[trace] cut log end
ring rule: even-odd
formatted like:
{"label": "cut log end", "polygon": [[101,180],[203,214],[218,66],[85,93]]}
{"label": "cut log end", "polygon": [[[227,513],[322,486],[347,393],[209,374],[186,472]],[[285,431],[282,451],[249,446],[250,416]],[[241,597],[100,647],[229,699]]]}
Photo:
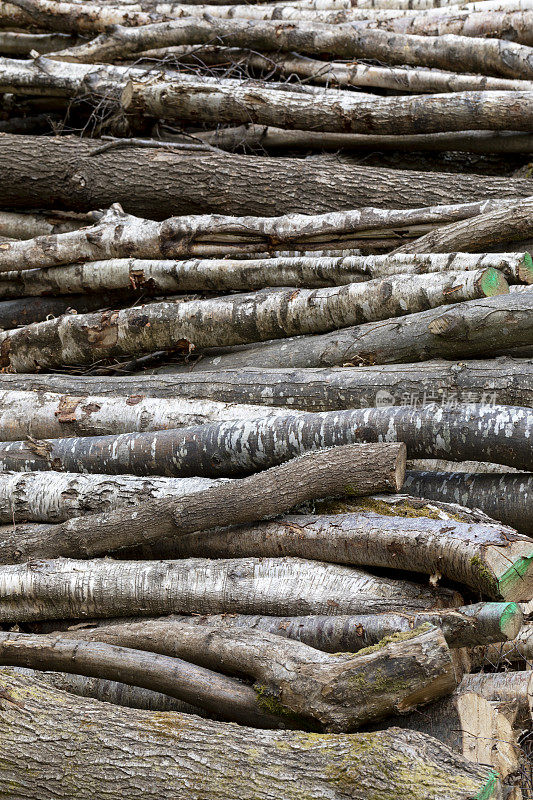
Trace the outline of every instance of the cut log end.
{"label": "cut log end", "polygon": [[521,608],[517,603],[511,602],[509,603],[496,604],[501,607],[500,623],[499,626],[504,640],[513,640],[521,630],[524,616]]}
{"label": "cut log end", "polygon": [[498,590],[501,597],[516,602],[526,602],[531,599],[533,592],[533,552],[529,555],[522,555],[501,574],[498,579]]}
{"label": "cut log end", "polygon": [[492,267],[483,270],[479,280],[479,285],[481,290],[485,296],[490,297],[509,293],[509,285],[503,273]]}
{"label": "cut log end", "polygon": [[532,256],[529,252],[525,252],[524,255],[522,264],[519,265],[518,270],[518,275],[521,281],[528,284],[533,284],[533,260]]}

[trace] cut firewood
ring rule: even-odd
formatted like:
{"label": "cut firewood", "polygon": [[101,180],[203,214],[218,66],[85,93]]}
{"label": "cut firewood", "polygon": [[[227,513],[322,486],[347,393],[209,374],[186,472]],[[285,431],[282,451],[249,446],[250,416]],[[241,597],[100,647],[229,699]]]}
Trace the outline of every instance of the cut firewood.
{"label": "cut firewood", "polygon": [[442,588],[430,588],[406,581],[379,578],[357,569],[295,559],[188,559],[177,561],[115,561],[108,559],[81,561],[61,559],[0,567],[0,615],[5,624],[35,620],[126,616],[131,615],[162,615],[172,613],[232,613],[285,615],[378,613],[384,611],[417,611],[461,605],[461,596],[455,591]]}
{"label": "cut firewood", "polygon": [[518,713],[516,721],[516,725],[527,730],[531,728],[533,716],[533,671],[528,671],[484,673],[465,675],[457,690],[457,693],[475,692],[491,702],[516,704]]}
{"label": "cut firewood", "polygon": [[[380,732],[330,736],[291,731],[262,732],[174,713],[166,714],[119,708],[90,699],[76,698],[30,678],[2,673],[0,680],[7,710],[0,711],[0,749],[4,765],[2,785],[21,786],[21,749],[28,765],[20,793],[30,794],[36,800],[48,800],[51,789],[60,800],[69,800],[74,792],[79,800],[93,800],[95,786],[111,800],[137,795],[140,787],[146,800],[164,797],[170,800],[181,800],[193,784],[206,800],[219,798],[221,783],[228,798],[237,796],[243,800],[300,800],[302,792],[314,797],[320,792],[329,794],[332,800],[340,800],[348,794],[352,800],[365,800],[375,788],[383,800],[411,800],[422,792],[425,800],[464,800],[469,796],[498,800],[502,798],[500,779],[490,767],[473,764],[431,737],[396,728]],[[72,763],[66,788],[64,774],[65,738],[67,734]],[[202,753],[200,764],[191,753]],[[13,714],[13,706],[28,712]],[[383,765],[391,765],[384,780]],[[153,768],[146,771],[148,761]]]}
{"label": "cut firewood", "polygon": [[464,506],[478,508],[490,516],[514,528],[522,534],[533,535],[533,475],[529,473],[512,474],[506,473],[501,474],[495,473],[483,474],[409,471],[406,475],[405,489],[417,496],[458,503]]}
{"label": "cut firewood", "polygon": [[525,662],[527,667],[530,668],[533,661],[533,623],[527,621],[516,637],[516,638],[505,643],[489,645],[483,647],[475,648],[471,653],[473,665],[475,668],[486,666],[497,668],[501,666],[507,667]]}

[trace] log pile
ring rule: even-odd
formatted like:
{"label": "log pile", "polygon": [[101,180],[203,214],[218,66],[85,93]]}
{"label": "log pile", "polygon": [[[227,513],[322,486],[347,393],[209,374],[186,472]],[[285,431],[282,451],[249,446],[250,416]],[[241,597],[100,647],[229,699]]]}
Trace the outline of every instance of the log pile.
{"label": "log pile", "polygon": [[533,271],[533,6],[532,0],[257,0],[244,4],[227,0],[1,0],[0,10],[0,795],[21,800],[141,800],[529,800],[533,795]]}

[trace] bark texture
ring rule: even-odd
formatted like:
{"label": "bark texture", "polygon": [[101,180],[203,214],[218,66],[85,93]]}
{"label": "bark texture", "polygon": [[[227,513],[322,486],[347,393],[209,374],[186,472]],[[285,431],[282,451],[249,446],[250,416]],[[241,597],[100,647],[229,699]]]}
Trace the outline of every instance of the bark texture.
{"label": "bark texture", "polygon": [[[532,410],[520,407],[467,404],[449,408],[430,404],[418,409],[409,406],[360,409],[346,411],[290,414],[205,424],[201,426],[149,433],[122,434],[117,436],[0,443],[0,465],[3,470],[25,471],[46,470],[116,474],[156,474],[183,477],[203,475],[208,477],[240,475],[274,466],[308,451],[360,442],[405,442],[409,457],[485,460],[527,470],[531,468],[533,443],[530,435]],[[382,468],[387,479],[374,486],[374,491],[398,486],[387,481],[399,455],[391,445],[361,448],[360,474],[354,471],[356,481],[361,479],[365,462],[368,470],[373,457],[383,459],[370,481],[375,481]],[[364,484],[368,494],[372,492],[372,482]]]}
{"label": "bark texture", "polygon": [[371,512],[352,514],[316,515],[293,515],[251,526],[188,535],[172,543],[175,558],[196,556],[225,557],[263,556],[267,557],[294,556],[331,562],[442,575],[459,583],[465,584],[486,597],[514,601],[528,601],[533,593],[533,540],[515,533],[504,527],[499,530],[496,525],[458,523],[452,524],[424,518],[406,519],[384,516]]}
{"label": "bark texture", "polygon": [[51,374],[41,377],[37,374],[0,374],[0,387],[5,391],[52,391],[82,397],[90,395],[130,397],[140,392],[150,397],[167,398],[181,397],[215,400],[229,403],[286,406],[309,411],[321,411],[391,405],[400,405],[405,402],[417,407],[433,402],[491,403],[533,407],[533,360],[501,357],[496,361],[492,359],[448,362],[444,360],[410,364],[314,369],[248,369],[203,372],[193,369],[173,376],[171,367],[155,375],[144,372],[133,376],[114,376],[106,377]]}
{"label": "bark texture", "polygon": [[271,216],[296,212],[310,214],[352,209],[365,206],[409,208],[453,202],[458,203],[484,199],[529,196],[533,190],[533,180],[529,178],[504,178],[382,169],[288,158],[271,159],[258,157],[208,153],[156,151],[134,147],[110,150],[91,156],[100,146],[100,142],[74,137],[48,137],[14,136],[6,134],[0,138],[0,178],[3,189],[3,204],[10,208],[35,209],[37,197],[39,208],[66,208],[79,211],[89,211],[119,202],[127,212],[163,219],[174,214],[214,213]]}
{"label": "bark texture", "polygon": [[[471,358],[502,354],[507,355],[516,347],[523,347],[533,342],[533,293],[526,292],[457,304],[451,309],[437,309],[388,320],[310,337],[305,336],[260,344],[239,349],[208,352],[195,366],[196,370],[259,368],[298,368],[365,365],[422,361],[432,358]],[[494,350],[495,342],[500,349]]]}
{"label": "bark texture", "polygon": [[409,471],[406,476],[405,489],[418,496],[458,503],[464,506],[479,508],[490,516],[514,528],[523,534],[533,535],[533,477],[532,473],[512,474],[483,474]]}
{"label": "bark texture", "polygon": [[[194,785],[206,800],[230,800],[238,795],[242,800],[299,799],[304,791],[313,798],[326,793],[334,800],[364,800],[375,787],[384,800],[463,800],[483,793],[488,800],[502,800],[500,781],[489,767],[472,764],[432,738],[399,729],[370,733],[330,736],[288,731],[265,732],[198,719],[191,715],[167,714],[118,708],[87,699],[75,698],[29,678],[1,673],[2,690],[12,701],[1,711],[0,725],[4,770],[0,784],[19,796],[31,796],[36,800],[48,800],[52,789],[60,800],[76,795],[79,800],[92,800],[96,785],[111,800],[142,795],[148,800],[164,796],[170,800],[180,800]],[[65,740],[72,763],[66,786],[64,769]],[[381,774],[383,763],[392,765],[385,788]],[[26,770],[20,770],[20,749],[25,753]],[[190,757],[191,751],[202,753],[201,763]],[[145,766],[148,759],[155,767],[147,774]],[[209,759],[210,769],[205,771],[205,759]]]}
{"label": "bark texture", "polygon": [[378,578],[360,570],[298,559],[252,559],[227,560],[189,559],[178,561],[117,562],[107,559],[80,561],[61,559],[0,567],[0,617],[4,623],[49,619],[108,617],[135,615],[162,615],[172,613],[234,613],[276,615],[341,614],[376,613],[395,610],[418,611],[441,607],[452,607],[460,604],[460,596],[456,591],[428,588],[406,581]]}
{"label": "bark texture", "polygon": [[30,525],[5,530],[2,539],[2,551],[4,563],[26,559],[63,555],[87,557],[142,545],[149,546],[171,536],[226,524],[232,525],[287,511],[299,503],[311,501],[318,496],[370,493],[376,490],[399,490],[403,481],[406,457],[404,444],[363,445],[322,450],[237,481],[221,481],[207,488],[180,498],[166,496],[129,508],[123,508],[73,519],[58,525]]}

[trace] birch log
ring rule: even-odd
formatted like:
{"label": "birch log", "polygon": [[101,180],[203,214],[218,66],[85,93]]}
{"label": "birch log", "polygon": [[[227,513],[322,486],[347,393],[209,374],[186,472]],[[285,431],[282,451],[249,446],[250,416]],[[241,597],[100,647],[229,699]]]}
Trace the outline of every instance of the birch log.
{"label": "birch log", "polygon": [[[4,441],[18,440],[29,437],[36,439],[87,436],[163,430],[202,424],[217,420],[242,418],[254,419],[269,413],[264,406],[256,405],[229,404],[210,400],[166,399],[153,398],[138,394],[123,398],[63,395],[49,392],[13,392],[0,390],[0,439]],[[271,413],[286,413],[285,409],[272,409]]]}
{"label": "birch log", "polygon": [[121,549],[143,545],[149,546],[161,539],[219,525],[243,523],[289,510],[299,503],[308,502],[319,496],[368,493],[376,490],[397,491],[401,486],[405,468],[405,446],[401,443],[384,445],[363,445],[320,451],[238,481],[221,481],[195,493],[179,497],[167,496],[127,508],[120,507],[115,510],[72,519],[59,525],[30,525],[4,529],[1,546],[4,563],[20,560],[61,555],[88,557]]}
{"label": "birch log", "polygon": [[[85,676],[118,680],[130,685],[161,692],[188,703],[195,703],[222,718],[262,728],[299,727],[289,716],[275,715],[262,708],[260,699],[254,689],[235,680],[177,658],[172,658],[152,652],[148,655],[141,650],[115,646],[98,642],[71,641],[56,637],[16,633],[0,633],[0,661],[3,665],[66,671]],[[440,655],[441,674],[446,671],[442,668],[446,656]],[[449,679],[444,691],[451,685]]]}
{"label": "birch log", "polygon": [[504,209],[498,209],[478,216],[474,225],[465,226],[461,223],[453,223],[436,232],[431,232],[413,242],[398,248],[398,252],[422,253],[430,251],[435,252],[453,252],[457,250],[481,250],[487,245],[493,245],[499,242],[519,241],[533,234],[533,196],[516,204],[512,204]]}
{"label": "birch log", "polygon": [[255,293],[230,295],[220,298],[152,303],[127,309],[61,317],[3,332],[0,336],[0,366],[16,372],[27,372],[75,364],[90,364],[99,359],[127,355],[137,355],[182,347],[188,352],[195,349],[251,343],[277,338],[319,333],[358,324],[421,312],[428,308],[509,293],[509,287],[502,273],[490,268],[471,272],[450,272],[422,275],[396,275],[389,278],[320,289],[267,289]]}
{"label": "birch log", "polygon": [[[0,443],[0,466],[3,470],[28,471],[53,469],[57,471],[84,472],[98,471],[107,474],[170,474],[176,477],[203,475],[209,477],[236,475],[268,468],[307,451],[364,441],[406,442],[409,457],[432,457],[461,460],[480,459],[530,470],[533,453],[530,433],[533,412],[527,408],[470,404],[449,409],[431,404],[418,409],[407,407],[393,407],[362,409],[348,411],[289,414],[248,420],[211,423],[196,427],[149,433],[122,434],[117,436]],[[386,460],[392,456],[391,449],[367,448],[369,459],[381,452]]]}
{"label": "birch log", "polygon": [[477,39],[449,34],[445,36],[417,36],[372,29],[363,23],[331,25],[311,22],[205,19],[190,17],[131,29],[117,24],[111,32],[101,34],[90,42],[52,53],[51,57],[61,60],[89,63],[109,62],[130,57],[145,50],[183,44],[205,44],[220,41],[227,46],[246,48],[263,52],[276,51],[297,52],[309,55],[318,55],[324,52],[331,56],[349,59],[372,59],[388,64],[409,65],[440,68],[445,70],[493,75],[531,80],[533,76],[531,57],[528,46],[496,39]]}
{"label": "birch log", "polygon": [[467,271],[494,268],[502,272],[508,282],[533,282],[533,264],[529,253],[483,254],[456,253],[453,257],[438,254],[410,255],[315,257],[311,255],[296,257],[173,260],[141,259],[112,259],[41,269],[33,269],[4,273],[0,282],[0,297],[12,297],[67,294],[116,290],[154,294],[189,291],[245,291],[277,286],[289,286],[313,288],[340,285],[401,274]]}
{"label": "birch log", "polygon": [[119,308],[126,303],[131,305],[132,297],[119,292],[110,292],[112,293],[78,294],[62,297],[34,297],[30,299],[22,298],[0,301],[0,329],[9,330],[25,325],[37,323],[54,318],[79,313],[83,314],[92,312],[98,309]]}
{"label": "birch log", "polygon": [[298,559],[250,559],[221,560],[189,559],[178,561],[115,561],[108,559],[81,561],[60,559],[0,567],[0,618],[4,624],[38,620],[126,616],[131,614],[145,616],[175,613],[231,613],[285,615],[378,613],[384,611],[418,611],[457,606],[462,601],[457,592],[448,589],[424,587],[407,581],[379,578],[357,569]]}
{"label": "birch log", "polygon": [[[172,616],[146,619],[134,618],[93,620],[74,625],[69,621],[59,623],[55,621],[27,624],[32,632],[44,632],[77,636],[76,631],[85,630],[92,635],[94,627],[110,632],[143,631],[147,634],[154,631],[165,637],[167,631],[176,637],[180,624],[207,626],[211,628],[233,628],[264,631],[281,637],[300,641],[314,649],[332,653],[357,652],[397,633],[408,633],[427,623],[440,627],[449,647],[455,648],[510,639],[517,635],[522,625],[523,616],[520,606],[515,603],[483,603],[453,609],[413,613],[403,612],[397,613],[366,614],[355,616],[319,616],[283,617],[231,614],[214,615]],[[150,628],[152,623],[156,624],[155,629]]]}
{"label": "birch log", "polygon": [[432,358],[446,358],[451,359],[483,357],[494,352],[495,345],[507,354],[515,348],[533,343],[533,296],[526,292],[457,304],[451,309],[436,309],[385,321],[349,328],[326,334],[273,341],[240,349],[206,352],[194,368],[201,371],[251,368],[297,368],[368,365],[373,364],[396,364]]}
{"label": "birch log", "polygon": [[[194,784],[206,800],[219,798],[222,784],[225,798],[238,796],[244,800],[299,800],[305,791],[310,797],[325,792],[334,800],[340,800],[348,794],[354,800],[364,800],[375,787],[384,800],[412,800],[417,794],[426,800],[463,800],[468,796],[483,795],[489,800],[502,800],[500,780],[490,768],[471,763],[430,737],[397,729],[359,734],[330,736],[291,731],[264,732],[200,719],[189,715],[155,713],[108,706],[89,699],[75,698],[27,677],[10,675],[3,671],[1,678],[2,691],[12,700],[8,710],[0,711],[1,750],[5,771],[0,786],[38,800],[48,800],[52,788],[59,800],[76,795],[79,800],[93,800],[95,786],[111,800],[121,800],[142,791],[146,800],[165,797],[169,800],[181,800]],[[72,765],[65,788],[65,741],[69,743]],[[12,704],[31,713],[30,722],[20,714],[13,714]],[[390,774],[384,787],[383,764],[390,764]],[[200,763],[190,757],[191,751],[205,754]],[[20,770],[21,751],[28,769]],[[147,760],[154,768],[146,772]],[[339,763],[342,775],[339,787]],[[287,760],[287,749],[293,757]]]}
{"label": "birch log", "polygon": [[338,133],[364,133],[393,134],[395,127],[400,135],[419,132],[422,126],[427,133],[447,131],[482,130],[513,130],[530,132],[533,115],[533,93],[506,91],[459,92],[440,94],[425,94],[418,103],[411,97],[361,98],[351,92],[333,104],[328,98],[260,87],[252,89],[226,86],[221,82],[216,88],[199,78],[194,83],[177,79],[153,84],[130,81],[121,95],[121,108],[128,114],[209,124],[225,123],[236,124],[249,122],[289,129],[307,129]]}
{"label": "birch log", "polygon": [[533,477],[532,473],[510,474],[481,474],[409,471],[406,475],[405,489],[418,496],[458,503],[465,506],[479,508],[490,516],[514,528],[522,534],[533,535]]}
{"label": "birch log", "polygon": [[212,215],[173,217],[159,223],[125,214],[120,205],[115,203],[104,213],[94,212],[99,218],[94,225],[68,232],[20,241],[4,243],[0,256],[0,271],[28,269],[125,256],[133,256],[146,259],[188,256],[202,253],[228,255],[232,247],[238,253],[262,250],[280,250],[281,246],[309,249],[337,246],[339,242],[368,231],[376,232],[378,236],[389,228],[395,229],[452,222],[499,210],[506,211],[510,205],[505,198],[478,202],[411,209],[388,210],[368,207],[357,210],[316,215],[293,215],[274,218],[245,216],[241,218]]}
{"label": "birch log", "polygon": [[528,601],[533,593],[533,541],[505,527],[457,522],[444,524],[440,521],[422,518],[406,519],[384,516],[371,512],[361,512],[354,514],[312,515],[293,515],[247,527],[235,527],[203,533],[193,533],[172,542],[172,558],[186,558],[200,555],[215,558],[258,556],[267,557],[293,556],[330,562],[417,572],[445,577],[468,586],[488,598],[512,601]]}
{"label": "birch log", "polygon": [[254,680],[261,708],[261,697],[265,698],[264,708],[268,708],[268,697],[300,717],[316,720],[328,730],[336,732],[353,730],[370,721],[387,716],[387,712],[405,711],[452,692],[461,676],[454,657],[448,648],[442,633],[437,627],[426,624],[408,633],[394,635],[375,646],[355,654],[326,654],[298,641],[287,639],[259,630],[214,628],[177,623],[171,628],[156,621],[147,624],[137,623],[37,637],[44,640],[60,641],[104,642],[111,645],[158,653],[229,674],[242,674]]}
{"label": "birch log", "polygon": [[2,675],[23,675],[74,695],[85,697],[120,706],[130,708],[164,712],[174,711],[202,716],[207,716],[206,712],[199,708],[162,693],[117,681],[101,678],[95,678],[63,672],[46,671],[21,667],[10,668],[2,667]]}
{"label": "birch log", "polygon": [[132,507],[154,500],[183,497],[216,485],[225,479],[213,480],[206,478],[170,478],[152,477],[148,480],[128,475],[113,476],[92,474],[50,472],[29,473],[3,472],[0,476],[0,522],[4,524],[27,521],[56,523],[87,514],[105,513],[120,507]]}
{"label": "birch log", "polygon": [[491,673],[487,674],[482,673],[469,675],[465,675],[458,688],[457,692],[473,691],[490,701],[496,703],[515,703],[518,708],[518,724],[527,729],[531,728],[531,723],[533,716],[533,673],[528,669],[527,671]]}
{"label": "birch log", "polygon": [[51,391],[78,396],[94,395],[131,397],[139,392],[151,397],[170,398],[176,397],[206,399],[230,403],[284,406],[310,411],[323,411],[352,408],[380,407],[405,403],[418,407],[433,402],[489,403],[533,407],[533,360],[500,358],[495,359],[448,362],[444,361],[426,361],[419,364],[411,364],[300,370],[280,369],[249,369],[205,372],[191,370],[178,374],[140,374],[133,376],[111,376],[104,379],[95,376],[51,374],[41,377],[37,374],[0,374],[0,386],[3,391]]}
{"label": "birch log", "polygon": [[20,239],[27,239],[39,236],[69,232],[91,224],[93,220],[90,214],[76,214],[57,212],[38,214],[0,211],[0,235],[11,238]]}
{"label": "birch log", "polygon": [[[295,212],[313,214],[371,206],[403,208],[478,201],[484,199],[529,196],[533,191],[533,180],[528,178],[480,176],[395,170],[286,158],[275,159],[215,153],[155,151],[136,146],[94,154],[94,150],[101,150],[101,142],[73,137],[14,136],[6,134],[0,137],[0,179],[4,206],[14,209],[32,209],[37,205],[42,209],[59,207],[80,211],[104,208],[118,201],[129,212],[160,219],[176,214],[215,213],[242,215],[274,216]],[[213,175],[221,191],[213,192]],[[287,192],[286,186],[298,187],[298,191]]]}
{"label": "birch log", "polygon": [[516,638],[500,644],[491,644],[474,648],[471,652],[473,667],[478,668],[485,666],[492,668],[508,667],[512,664],[515,669],[517,664],[524,664],[529,670],[533,661],[533,623],[526,622]]}

